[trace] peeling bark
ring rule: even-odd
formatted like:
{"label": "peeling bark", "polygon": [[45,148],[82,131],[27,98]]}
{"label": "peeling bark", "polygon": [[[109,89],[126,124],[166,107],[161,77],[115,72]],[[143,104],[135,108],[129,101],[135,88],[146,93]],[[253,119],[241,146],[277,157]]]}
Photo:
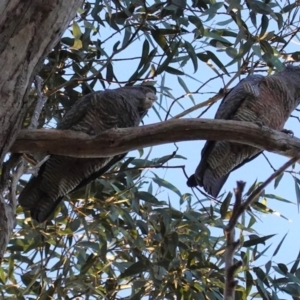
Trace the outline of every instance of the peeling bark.
{"label": "peeling bark", "polygon": [[[1,167],[6,154],[13,143],[20,129],[27,107],[26,96],[33,78],[39,70],[46,56],[57,43],[83,1],[79,0],[68,1],[62,0],[34,0],[30,1],[18,0],[4,0],[0,2],[0,34],[1,38],[0,49],[0,129],[0,167]],[[12,204],[9,204],[4,201],[4,197],[0,193],[0,261],[3,257],[12,232],[15,216],[15,209]]]}

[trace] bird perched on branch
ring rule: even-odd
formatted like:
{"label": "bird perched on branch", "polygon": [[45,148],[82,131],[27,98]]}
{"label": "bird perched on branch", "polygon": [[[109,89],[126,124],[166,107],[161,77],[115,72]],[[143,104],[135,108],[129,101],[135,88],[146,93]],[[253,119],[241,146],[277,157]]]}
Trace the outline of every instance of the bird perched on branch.
{"label": "bird perched on branch", "polygon": [[[62,200],[64,196],[76,190],[105,173],[118,161],[122,159],[127,154],[123,154],[112,157],[98,158],[78,158],[55,155],[51,155],[49,159],[42,165],[37,176],[31,178],[21,193],[18,199],[21,206],[25,209],[31,211],[32,218],[39,222],[43,222],[53,213],[55,209]],[[136,86],[126,86],[118,89],[95,92],[87,95],[78,100],[75,104],[66,114],[57,129],[64,130],[72,130],[82,132],[91,135],[96,135],[106,130],[117,127],[122,128],[138,126],[144,116],[156,100],[156,91],[154,87],[145,85],[138,85]]]}
{"label": "bird perched on branch", "polygon": [[[282,130],[285,123],[293,110],[297,107],[300,102],[300,66],[287,66],[284,70],[270,76],[250,75],[243,80],[226,95],[220,105],[214,119],[222,119],[253,122],[264,125],[276,130]],[[207,193],[216,198],[231,172],[252,160],[262,153],[261,149],[245,145],[223,141],[207,141],[201,153],[201,160],[194,174],[188,178],[187,184],[189,187],[202,186]]]}

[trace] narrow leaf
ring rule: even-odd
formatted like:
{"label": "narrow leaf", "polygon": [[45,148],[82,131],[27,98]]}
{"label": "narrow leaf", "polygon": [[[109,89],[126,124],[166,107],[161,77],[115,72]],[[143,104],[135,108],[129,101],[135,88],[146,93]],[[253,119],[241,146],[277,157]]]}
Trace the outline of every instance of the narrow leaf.
{"label": "narrow leaf", "polygon": [[167,181],[163,179],[158,177],[154,174],[156,177],[151,179],[158,185],[161,186],[173,191],[174,192],[181,197],[181,192],[173,185]]}
{"label": "narrow leaf", "polygon": [[285,239],[287,235],[287,233],[286,233],[276,248],[273,254],[273,257],[276,256],[276,255],[281,247],[283,242]]}
{"label": "narrow leaf", "polygon": [[266,236],[262,237],[258,237],[256,236],[253,238],[252,239],[250,235],[250,240],[244,242],[243,247],[248,247],[253,246],[259,244],[264,244],[265,246],[265,241],[273,237],[274,236],[276,235],[275,234]]}
{"label": "narrow leaf", "polygon": [[296,259],[292,267],[291,268],[290,273],[293,274],[297,271],[299,263],[300,257],[300,251],[299,251]]}
{"label": "narrow leaf", "polygon": [[224,201],[222,202],[220,210],[221,216],[224,219],[226,216],[232,197],[233,194],[230,192],[229,192],[226,197]]}

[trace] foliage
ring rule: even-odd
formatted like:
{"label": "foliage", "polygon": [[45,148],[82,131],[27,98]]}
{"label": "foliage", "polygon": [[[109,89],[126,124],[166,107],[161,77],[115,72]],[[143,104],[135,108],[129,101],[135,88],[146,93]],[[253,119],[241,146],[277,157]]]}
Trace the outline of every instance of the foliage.
{"label": "foliage", "polygon": [[[1,291],[3,299],[125,299],[200,299],[222,299],[224,284],[224,263],[225,239],[222,229],[232,210],[230,203],[232,194],[224,195],[221,202],[212,203],[206,198],[196,199],[190,194],[183,194],[172,183],[172,179],[161,178],[155,170],[170,167],[174,161],[185,159],[178,153],[153,160],[140,149],[140,158],[128,157],[103,176],[88,186],[69,196],[56,212],[54,219],[45,225],[36,226],[26,214],[18,207],[17,227],[0,270]],[[214,84],[214,80],[231,77],[225,88],[243,73],[281,70],[282,63],[289,60],[300,61],[300,52],[287,52],[292,39],[299,39],[299,9],[296,2],[284,5],[274,1],[247,1],[243,4],[235,0],[227,3],[204,0],[177,0],[145,2],[139,0],[109,1],[96,0],[85,3],[61,40],[48,56],[40,73],[44,81],[43,91],[49,98],[39,120],[39,127],[51,127],[61,120],[62,116],[81,96],[96,90],[148,80],[155,81],[160,93],[160,102],[154,109],[158,119],[163,120],[174,117],[174,106],[184,111],[186,103],[181,102],[188,95],[194,110],[204,107],[203,114],[211,104],[222,97],[222,91],[214,91],[216,96],[199,103],[196,97],[206,92],[205,88],[208,83]],[[239,281],[235,299],[279,299],[279,291],[296,298],[300,293],[300,273],[298,257],[290,268],[283,264],[274,264],[270,257],[263,267],[256,263],[270,247],[266,244],[273,235],[261,236],[254,230],[258,215],[274,212],[265,204],[268,198],[287,201],[276,196],[263,193],[238,226],[241,243],[236,259],[241,259],[244,264],[237,274]],[[165,84],[165,76],[172,76],[172,80],[180,85],[185,93],[177,98],[172,93],[172,87]],[[33,88],[29,96],[31,104],[23,127],[28,126],[37,99],[36,92]],[[217,74],[202,84],[197,79],[196,72],[203,72],[207,67]],[[27,182],[28,176],[19,182],[18,193]],[[193,91],[186,83],[191,82],[199,86]],[[280,251],[281,242],[272,257]],[[161,190],[170,190],[169,197]],[[166,105],[165,97],[173,100]],[[299,182],[295,179],[297,192]]]}

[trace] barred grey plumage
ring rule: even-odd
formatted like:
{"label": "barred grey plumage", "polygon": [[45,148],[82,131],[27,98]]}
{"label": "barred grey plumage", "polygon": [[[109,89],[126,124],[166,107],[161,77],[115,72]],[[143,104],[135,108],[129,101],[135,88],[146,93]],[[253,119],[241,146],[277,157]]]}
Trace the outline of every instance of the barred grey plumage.
{"label": "barred grey plumage", "polygon": [[[250,75],[243,80],[225,96],[216,114],[215,119],[225,119],[232,120],[256,122],[277,130],[282,130],[285,123],[293,110],[297,107],[300,102],[300,66],[287,66],[284,70],[273,75],[265,77],[260,75]],[[198,185],[204,187],[205,191],[214,197],[217,197],[222,187],[226,181],[230,173],[258,156],[262,152],[260,149],[241,144],[231,143],[223,141],[207,141],[201,153],[201,160],[194,174],[187,181],[188,186],[193,187]]]}
{"label": "barred grey plumage", "polygon": [[[90,135],[98,134],[108,129],[117,127],[122,128],[138,126],[141,120],[157,98],[155,88],[151,86],[141,85],[135,86],[128,86],[112,90],[91,93],[78,100],[72,108],[67,112],[62,121],[57,128],[63,130],[72,130],[86,133]],[[41,166],[37,177],[32,177],[21,193],[18,200],[21,206],[25,209],[31,211],[32,218],[39,222],[45,221],[54,211],[65,195],[87,184],[104,173],[114,164],[119,160],[123,158],[126,154],[111,157],[87,159],[53,155]]]}

